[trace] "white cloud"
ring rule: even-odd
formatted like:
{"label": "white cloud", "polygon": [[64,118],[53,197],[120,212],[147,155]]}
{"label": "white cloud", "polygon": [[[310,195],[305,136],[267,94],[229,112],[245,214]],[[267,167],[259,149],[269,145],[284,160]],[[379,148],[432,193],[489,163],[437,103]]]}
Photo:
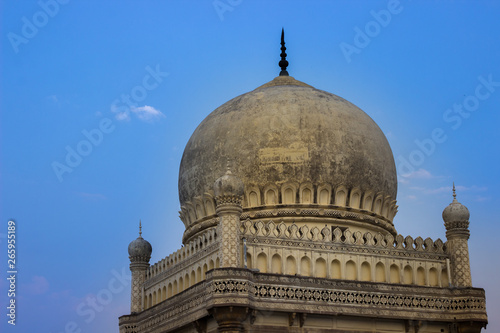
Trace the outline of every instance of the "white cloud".
{"label": "white cloud", "polygon": [[421,168],[408,174],[402,176],[405,178],[418,179],[429,179],[433,178],[433,175],[427,170]]}
{"label": "white cloud", "polygon": [[151,122],[160,118],[165,117],[165,116],[162,112],[151,106],[146,105],[137,107],[133,106],[129,108],[125,107],[116,107],[115,105],[111,105],[111,111],[116,114],[115,118],[120,121],[131,121],[131,114],[136,115],[138,119],[143,120],[141,121]]}
{"label": "white cloud", "polygon": [[[437,188],[413,187],[410,187],[410,189],[420,191],[426,194],[431,194],[452,193],[452,186],[445,186]],[[487,191],[487,187],[482,187],[474,185],[469,187],[463,186],[457,186],[455,187],[457,192],[482,192]]]}
{"label": "white cloud", "polygon": [[141,120],[146,121],[150,121],[164,117],[165,117],[163,113],[151,106],[145,105],[146,106],[138,107],[131,107],[130,111],[137,115],[137,117]]}
{"label": "white cloud", "polygon": [[[129,113],[129,109],[125,107],[118,107],[114,104],[112,104],[111,107],[111,112],[116,113],[115,118],[120,121],[129,121],[130,119]],[[125,111],[122,111],[122,109],[125,109]]]}
{"label": "white cloud", "polygon": [[130,117],[128,113],[126,112],[120,112],[116,114],[115,118],[120,121],[130,121]]}

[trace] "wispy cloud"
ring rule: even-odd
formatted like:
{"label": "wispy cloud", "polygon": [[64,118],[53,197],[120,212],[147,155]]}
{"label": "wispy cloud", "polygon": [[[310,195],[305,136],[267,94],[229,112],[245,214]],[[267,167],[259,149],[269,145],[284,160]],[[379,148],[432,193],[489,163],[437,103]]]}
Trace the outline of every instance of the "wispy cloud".
{"label": "wispy cloud", "polygon": [[54,108],[60,109],[66,106],[70,105],[69,101],[64,98],[66,97],[59,95],[54,94],[52,95],[45,96],[45,101],[47,104],[49,106],[53,108],[56,107]]}
{"label": "wispy cloud", "polygon": [[58,104],[59,102],[59,98],[55,95],[50,95],[46,97],[47,99],[48,100],[54,103]]}
{"label": "wispy cloud", "polygon": [[145,121],[150,121],[165,117],[163,113],[151,106],[145,105],[146,106],[138,107],[132,107],[131,110],[134,114],[136,114],[139,119]]}
{"label": "wispy cloud", "polygon": [[112,112],[114,112],[116,113],[115,118],[119,121],[130,121],[130,119],[129,112],[120,112],[116,111],[112,106]]}
{"label": "wispy cloud", "polygon": [[430,179],[434,177],[429,171],[421,168],[408,174],[403,176],[404,178],[413,179]]}
{"label": "wispy cloud", "polygon": [[440,178],[438,177],[433,175],[427,170],[420,168],[420,169],[404,175],[400,175],[400,177],[398,177],[398,182],[405,185],[409,184],[412,182],[409,180],[426,180],[436,178]]}
{"label": "wispy cloud", "polygon": [[482,202],[490,200],[490,197],[486,197],[478,195],[476,197],[475,195],[474,201],[478,202]]}
{"label": "wispy cloud", "polygon": [[[426,194],[435,194],[448,193],[452,193],[452,186],[445,186],[437,188],[433,188],[419,187],[413,186],[415,187],[410,187],[410,189],[422,192]],[[463,186],[456,186],[457,193],[458,192],[482,192],[487,191],[487,187],[483,187],[474,185],[469,187]]]}
{"label": "wispy cloud", "polygon": [[125,111],[121,111],[122,108],[111,105],[111,111],[116,114],[115,118],[120,121],[131,121],[131,116],[129,115],[134,114],[140,120],[144,121],[149,122],[165,117],[163,113],[157,109],[151,106],[146,105],[138,107],[132,106]]}
{"label": "wispy cloud", "polygon": [[91,200],[106,200],[107,198],[107,197],[100,193],[94,193],[80,192],[76,192],[77,195],[86,199]]}
{"label": "wispy cloud", "polygon": [[45,277],[41,276],[33,276],[31,282],[24,286],[23,287],[29,294],[34,295],[38,295],[43,294],[47,292],[49,288],[49,283]]}
{"label": "wispy cloud", "polygon": [[402,177],[398,177],[398,183],[405,184],[405,185],[410,183],[411,182],[407,179]]}

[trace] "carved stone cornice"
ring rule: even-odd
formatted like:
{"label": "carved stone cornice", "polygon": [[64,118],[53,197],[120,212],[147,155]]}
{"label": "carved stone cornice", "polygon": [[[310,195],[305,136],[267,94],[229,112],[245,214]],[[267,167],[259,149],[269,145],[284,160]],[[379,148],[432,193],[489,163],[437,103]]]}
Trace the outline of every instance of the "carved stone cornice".
{"label": "carved stone cornice", "polygon": [[261,310],[294,313],[320,313],[326,315],[341,315],[374,318],[386,318],[406,320],[419,320],[443,322],[466,322],[484,325],[487,321],[484,290],[476,288],[445,288],[340,280],[259,273],[251,270],[239,268],[225,268],[208,271],[205,280],[143,312],[120,317],[120,332],[125,333],[139,332],[144,333],[170,330],[182,327],[208,315],[211,308],[223,306],[229,306]]}
{"label": "carved stone cornice", "polygon": [[391,221],[383,216],[375,213],[364,210],[345,207],[341,207],[332,205],[327,206],[327,208],[316,205],[299,205],[291,206],[283,205],[283,207],[252,209],[244,209],[241,219],[244,220],[248,218],[253,219],[258,219],[274,217],[284,217],[288,216],[295,217],[316,217],[331,218],[368,223],[374,226],[383,228],[395,235],[396,233],[395,227]]}
{"label": "carved stone cornice", "polygon": [[445,222],[446,232],[446,236],[448,240],[456,238],[469,239],[470,235],[470,232],[468,228],[469,226],[469,221],[467,220],[463,220],[461,221],[457,221]]}
{"label": "carved stone cornice", "polygon": [[243,197],[238,195],[220,195],[215,197],[216,206],[217,208],[221,206],[227,205],[234,206],[239,206],[241,209],[241,204]]}
{"label": "carved stone cornice", "polygon": [[146,271],[150,266],[151,265],[147,262],[142,262],[143,261],[139,262],[131,262],[129,266],[131,271],[140,270]]}
{"label": "carved stone cornice", "polygon": [[259,237],[251,236],[249,237],[245,235],[249,246],[253,245],[258,247],[261,243],[266,246],[284,247],[288,249],[292,249],[305,250],[303,249],[313,250],[324,253],[344,253],[366,255],[375,255],[379,257],[388,257],[396,259],[403,259],[430,260],[443,261],[450,256],[444,253],[410,251],[403,249],[388,248],[350,244],[317,242],[304,240],[294,240],[265,237]]}
{"label": "carved stone cornice", "polygon": [[[287,217],[292,218],[320,218],[324,221],[348,222],[352,225],[363,226],[369,225],[373,228],[382,231],[388,231],[395,236],[397,232],[392,222],[384,216],[366,210],[330,205],[326,206],[314,205],[278,205],[273,207],[261,206],[252,208],[244,207],[242,211],[241,220],[252,219],[263,219],[279,217],[283,218]],[[217,214],[203,217],[189,225],[184,232],[182,242],[186,243],[198,233],[206,229],[217,225],[218,221]],[[235,204],[229,199],[220,202],[221,208],[227,202],[231,206]]]}

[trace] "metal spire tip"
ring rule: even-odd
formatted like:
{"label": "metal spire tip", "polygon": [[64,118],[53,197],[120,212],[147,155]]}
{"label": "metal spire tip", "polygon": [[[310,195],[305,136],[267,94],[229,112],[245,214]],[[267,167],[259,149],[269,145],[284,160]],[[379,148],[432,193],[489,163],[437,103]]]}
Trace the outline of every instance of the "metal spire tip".
{"label": "metal spire tip", "polygon": [[279,75],[280,76],[287,76],[289,75],[286,69],[289,64],[286,58],[287,55],[285,51],[286,51],[285,43],[284,38],[284,28],[282,28],[281,39],[281,55],[280,53],[281,59],[278,65],[281,67],[281,71]]}

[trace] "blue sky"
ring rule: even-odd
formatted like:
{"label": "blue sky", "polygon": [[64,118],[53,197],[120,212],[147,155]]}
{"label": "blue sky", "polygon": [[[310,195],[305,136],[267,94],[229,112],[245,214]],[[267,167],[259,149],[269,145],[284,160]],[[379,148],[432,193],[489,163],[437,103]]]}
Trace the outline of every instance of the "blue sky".
{"label": "blue sky", "polygon": [[[398,203],[400,211],[393,222],[400,234],[445,239],[441,212],[451,201],[451,183],[456,182],[459,200],[471,211],[469,245],[474,286],[485,288],[490,322],[487,332],[500,332],[500,288],[496,280],[500,273],[497,263],[499,226],[494,207],[500,207],[499,155],[500,55],[500,3],[495,1],[329,1],[252,1],[248,0],[158,1],[79,1],[73,0],[5,1],[1,2],[0,189],[0,239],[2,276],[6,276],[7,221],[15,218],[18,228],[17,327],[8,326],[2,309],[1,331],[13,332],[118,332],[117,317],[129,312],[128,243],[137,237],[139,218],[143,223],[143,236],[153,244],[152,264],[179,248],[184,227],[178,216],[177,176],[183,149],[194,129],[212,110],[235,96],[249,91],[279,75],[279,32],[285,27],[290,75],[313,86],[338,95],[359,106],[375,120],[387,136],[395,156],[399,175]],[[0,308],[6,309],[7,282],[0,280]]]}

